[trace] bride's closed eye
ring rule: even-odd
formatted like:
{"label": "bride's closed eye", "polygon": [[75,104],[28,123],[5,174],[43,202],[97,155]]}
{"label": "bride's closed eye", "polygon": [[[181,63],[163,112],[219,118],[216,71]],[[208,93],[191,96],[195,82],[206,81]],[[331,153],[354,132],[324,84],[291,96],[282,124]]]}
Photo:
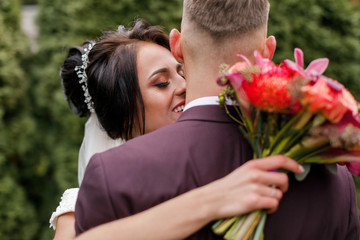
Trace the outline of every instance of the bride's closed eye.
{"label": "bride's closed eye", "polygon": [[169,77],[169,72],[166,70],[162,70],[161,72],[157,72],[152,78],[152,86],[154,86],[160,88],[164,88],[170,84]]}
{"label": "bride's closed eye", "polygon": [[167,81],[163,82],[154,84],[154,86],[161,88],[163,88],[169,85],[169,81]]}
{"label": "bride's closed eye", "polygon": [[152,86],[159,87],[159,88],[163,88],[169,85],[169,83],[170,83],[168,78],[169,70],[166,68],[162,68],[153,72],[148,79],[150,80]]}

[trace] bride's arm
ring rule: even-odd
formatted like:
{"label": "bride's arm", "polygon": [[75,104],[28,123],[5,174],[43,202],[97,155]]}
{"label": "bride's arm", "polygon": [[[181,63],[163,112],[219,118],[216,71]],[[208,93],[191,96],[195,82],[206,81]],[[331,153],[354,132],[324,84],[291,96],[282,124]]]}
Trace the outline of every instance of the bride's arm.
{"label": "bride's arm", "polygon": [[[280,156],[274,156],[267,158],[248,162],[225,177],[202,187],[195,189],[138,214],[98,226],[82,234],[76,239],[80,240],[103,239],[101,240],[120,239],[146,239],[150,236],[154,239],[183,239],[200,229],[212,221],[218,219],[246,213],[258,209],[270,209],[270,211],[275,211],[282,196],[282,192],[286,191],[288,187],[288,178],[286,174],[277,172],[270,172],[270,170],[283,168],[293,172],[299,173],[302,171],[297,163],[290,159]],[[279,188],[270,187],[274,185]]]}
{"label": "bride's arm", "polygon": [[53,227],[55,231],[54,240],[67,239],[75,239],[75,232],[74,225],[75,219],[74,215],[75,205],[77,198],[79,188],[72,188],[66,190],[63,194],[60,202],[58,206],[54,212],[53,212],[49,221],[51,227]]}
{"label": "bride's arm", "polygon": [[75,226],[75,219],[74,212],[70,212],[63,214],[57,218],[57,226],[55,231],[54,240],[67,240],[74,239],[76,234],[75,233],[74,224]]}
{"label": "bride's arm", "polygon": [[[79,151],[78,168],[78,175],[79,185],[80,185],[84,176],[85,170],[88,163],[91,157],[96,153],[101,152],[106,150],[120,145],[126,141],[119,139],[114,140],[108,137],[108,135],[100,128],[100,124],[96,115],[97,114],[92,113],[87,121],[85,125],[84,137]],[[75,197],[75,192],[71,192],[72,197],[67,194],[69,190],[66,190],[62,198],[62,201],[56,211],[51,217],[50,222],[51,225],[55,230],[54,240],[60,240],[75,239],[75,231],[74,224],[75,220],[74,211],[77,195],[77,191]],[[71,189],[70,189],[70,191],[75,191]]]}

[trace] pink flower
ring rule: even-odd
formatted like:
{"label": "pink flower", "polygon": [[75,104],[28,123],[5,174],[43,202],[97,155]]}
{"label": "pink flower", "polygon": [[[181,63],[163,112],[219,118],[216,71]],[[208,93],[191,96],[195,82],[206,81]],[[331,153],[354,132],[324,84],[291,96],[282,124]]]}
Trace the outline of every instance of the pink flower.
{"label": "pink flower", "polygon": [[350,172],[351,173],[355,176],[358,176],[359,178],[360,174],[360,162],[358,161],[354,161],[352,162],[346,162],[345,164]]}
{"label": "pink flower", "polygon": [[302,87],[301,92],[305,95],[301,100],[302,105],[308,107],[309,112],[321,112],[330,122],[336,123],[340,121],[345,114],[345,113],[349,111],[353,114],[357,114],[358,110],[357,103],[355,99],[348,90],[335,80],[328,78],[324,76],[320,76],[315,83],[310,83]]}
{"label": "pink flower", "polygon": [[231,74],[238,73],[240,73],[249,66],[252,65],[245,61],[243,62],[238,62],[231,66],[228,72]]}
{"label": "pink flower", "polygon": [[316,81],[318,77],[322,75],[325,71],[328,65],[329,61],[327,58],[322,58],[314,60],[310,63],[306,69],[304,69],[304,62],[303,55],[304,57],[302,50],[298,48],[295,48],[294,53],[295,58],[295,62],[292,61],[287,59],[282,62],[282,64],[292,71],[304,77],[313,81]]}
{"label": "pink flower", "polygon": [[356,176],[360,176],[360,153],[359,151],[353,152],[348,152],[341,149],[332,149],[330,150],[320,154],[319,157],[319,161],[316,162],[321,164],[321,163],[325,164],[330,163],[337,163],[340,165],[346,165],[348,169],[352,174]]}
{"label": "pink flower", "polygon": [[[360,161],[350,161],[348,162],[340,162],[337,164],[341,165],[345,165],[351,174],[358,177],[360,176]],[[357,154],[359,157],[360,153]]]}
{"label": "pink flower", "polygon": [[344,116],[339,123],[334,124],[329,122],[316,127],[312,127],[309,131],[309,135],[312,137],[319,137],[319,136],[328,138],[330,140],[330,144],[332,148],[340,148],[350,152],[355,152],[360,151],[360,115],[358,114],[354,116],[348,111]]}
{"label": "pink flower", "polygon": [[249,66],[251,65],[247,58],[245,56],[244,58],[245,62],[238,62],[233,65],[228,69],[226,73],[222,73],[218,76],[217,81],[218,85],[223,86],[227,85],[231,83],[235,89],[240,90],[242,85],[242,82],[246,79],[242,76],[241,72]]}
{"label": "pink flower", "polygon": [[281,64],[290,71],[303,77],[309,80],[308,84],[301,88],[301,92],[305,95],[301,100],[302,105],[308,107],[308,110],[315,113],[321,111],[327,119],[334,123],[339,122],[347,111],[357,114],[357,102],[348,90],[341,84],[335,80],[322,75],[328,66],[329,60],[326,58],[322,58],[312,61],[306,69],[304,69],[303,51],[297,47],[294,52],[295,58],[295,62],[288,60],[284,60]]}
{"label": "pink flower", "polygon": [[335,154],[334,156],[333,152],[330,152],[328,153],[332,155],[321,155],[321,156],[326,164],[327,159],[336,159],[340,161],[340,162],[337,163],[340,165],[345,165],[348,169],[351,174],[355,176],[360,176],[360,152],[350,152],[352,153],[346,152],[342,154],[341,155],[340,151],[338,155]]}
{"label": "pink flower", "polygon": [[263,58],[259,52],[255,51],[254,54],[254,55],[256,59],[256,65],[260,67],[261,71],[262,72],[266,72],[276,67],[275,63],[270,60],[271,59]]}

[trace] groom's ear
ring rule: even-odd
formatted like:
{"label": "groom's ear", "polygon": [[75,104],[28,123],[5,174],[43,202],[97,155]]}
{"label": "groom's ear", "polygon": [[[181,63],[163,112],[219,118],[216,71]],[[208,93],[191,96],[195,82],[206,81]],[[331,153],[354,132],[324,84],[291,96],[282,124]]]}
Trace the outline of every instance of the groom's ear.
{"label": "groom's ear", "polygon": [[181,33],[176,29],[172,29],[170,33],[169,42],[170,40],[170,46],[172,54],[178,62],[182,62],[183,64],[183,56],[181,46]]}
{"label": "groom's ear", "polygon": [[262,56],[265,58],[272,59],[273,56],[276,48],[276,40],[274,36],[269,36],[265,41],[265,47],[263,51]]}

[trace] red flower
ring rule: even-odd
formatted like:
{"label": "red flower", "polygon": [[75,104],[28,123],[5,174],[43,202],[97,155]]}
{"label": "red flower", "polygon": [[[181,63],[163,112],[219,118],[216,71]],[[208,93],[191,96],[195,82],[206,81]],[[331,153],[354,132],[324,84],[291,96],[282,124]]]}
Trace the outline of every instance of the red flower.
{"label": "red flower", "polygon": [[272,112],[297,112],[301,110],[301,106],[295,97],[291,93],[289,90],[289,86],[290,82],[294,79],[292,74],[285,69],[278,66],[274,66],[266,72],[259,74],[253,74],[253,79],[251,82],[247,81],[243,81],[243,88],[247,95],[249,100],[255,107],[265,111]]}
{"label": "red flower", "polygon": [[229,73],[224,75],[231,83],[233,87],[237,92],[237,94],[242,99],[244,99],[258,109],[270,112],[295,113],[301,110],[301,106],[291,89],[296,74],[281,66],[275,65],[271,60],[264,58],[257,52],[255,52],[256,61],[256,65],[251,65],[250,61],[243,55],[237,55],[245,61],[236,63],[229,69]]}

